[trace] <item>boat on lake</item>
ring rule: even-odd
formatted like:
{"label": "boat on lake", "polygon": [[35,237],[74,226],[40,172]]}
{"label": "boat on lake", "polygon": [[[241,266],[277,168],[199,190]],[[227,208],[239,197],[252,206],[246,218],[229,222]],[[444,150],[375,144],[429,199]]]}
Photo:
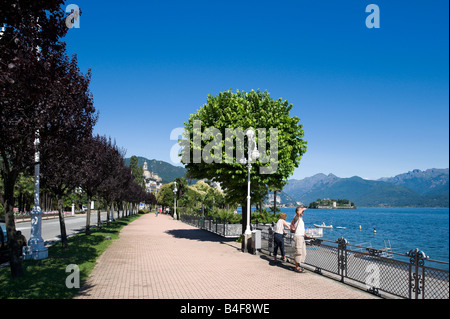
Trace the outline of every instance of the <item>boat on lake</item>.
{"label": "boat on lake", "polygon": [[327,225],[323,222],[321,225],[315,224],[313,225],[317,228],[325,228],[330,229],[334,227],[331,225]]}
{"label": "boat on lake", "polygon": [[[373,248],[371,242],[358,244],[354,246],[359,248],[360,252],[355,254],[355,257],[366,259],[370,259],[376,257],[381,257],[389,259],[394,259],[394,255],[392,250],[391,243],[389,239],[384,239],[385,248]],[[368,251],[365,253],[359,253],[363,251],[363,250]]]}

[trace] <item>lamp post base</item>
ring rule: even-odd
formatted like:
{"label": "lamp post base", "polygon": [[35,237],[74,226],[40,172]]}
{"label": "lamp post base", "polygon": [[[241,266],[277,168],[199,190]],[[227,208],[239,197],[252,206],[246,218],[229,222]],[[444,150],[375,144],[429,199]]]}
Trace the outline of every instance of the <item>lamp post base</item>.
{"label": "lamp post base", "polygon": [[252,251],[251,244],[252,239],[252,235],[251,233],[249,234],[244,233],[243,235],[242,242],[242,252],[250,252]]}
{"label": "lamp post base", "polygon": [[48,248],[44,246],[32,246],[34,247],[29,247],[24,255],[24,259],[27,260],[42,260],[48,258]]}
{"label": "lamp post base", "polygon": [[42,214],[41,210],[39,206],[35,206],[31,214],[31,237],[28,242],[29,249],[27,254],[26,259],[40,260],[48,258],[48,248],[45,246],[43,238],[41,236],[41,222]]}

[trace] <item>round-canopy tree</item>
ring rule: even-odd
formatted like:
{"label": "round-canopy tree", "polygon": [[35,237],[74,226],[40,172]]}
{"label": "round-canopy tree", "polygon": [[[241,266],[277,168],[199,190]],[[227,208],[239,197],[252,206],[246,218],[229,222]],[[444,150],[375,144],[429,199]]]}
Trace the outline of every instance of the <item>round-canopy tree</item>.
{"label": "round-canopy tree", "polygon": [[282,189],[288,178],[299,164],[302,156],[306,151],[307,142],[303,140],[304,132],[299,117],[289,115],[293,106],[286,100],[281,99],[275,100],[270,97],[268,92],[255,91],[245,92],[228,90],[216,96],[209,95],[206,102],[196,113],[191,115],[185,126],[184,139],[179,142],[183,148],[180,155],[189,175],[193,178],[200,179],[206,178],[220,183],[226,194],[228,201],[241,204],[243,209],[243,233],[246,228],[247,194],[247,166],[240,161],[242,157],[248,158],[248,139],[244,139],[246,130],[253,129],[256,133],[256,140],[260,154],[259,158],[252,163],[251,178],[252,202],[256,203],[265,195],[268,187]]}

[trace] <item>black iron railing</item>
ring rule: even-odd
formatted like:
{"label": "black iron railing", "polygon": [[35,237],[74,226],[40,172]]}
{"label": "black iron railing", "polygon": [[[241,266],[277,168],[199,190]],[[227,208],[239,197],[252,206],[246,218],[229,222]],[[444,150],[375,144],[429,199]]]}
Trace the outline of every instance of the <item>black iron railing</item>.
{"label": "black iron railing", "polygon": [[[449,271],[441,268],[448,268],[449,263],[429,259],[425,254],[418,249],[412,250],[405,254],[396,253],[386,249],[377,249],[355,245],[350,245],[345,238],[340,238],[335,241],[331,241],[318,238],[307,240],[307,254],[305,264],[314,271],[321,274],[328,274],[343,282],[357,286],[377,295],[394,296],[412,299],[449,299]],[[262,249],[271,255],[273,252],[273,233],[269,226],[256,226],[262,233]],[[285,238],[285,247],[287,256],[293,256],[295,249],[291,234],[287,234]]]}
{"label": "black iron railing", "polygon": [[[307,254],[305,262],[306,267],[317,273],[332,277],[344,283],[352,285],[382,297],[397,297],[409,299],[449,299],[449,273],[448,269],[449,263],[429,259],[420,249],[414,249],[404,254],[396,253],[388,250],[349,244],[346,239],[341,237],[335,241],[317,238],[307,239]],[[180,219],[187,224],[228,237],[239,237],[242,231],[242,224],[227,224],[226,221],[205,219],[194,215],[181,215]],[[261,230],[261,250],[269,255],[273,255],[273,231],[269,225],[252,225],[254,229]],[[292,234],[288,234],[284,237],[286,254],[289,258],[294,256],[294,243]]]}
{"label": "black iron railing", "polygon": [[232,238],[239,238],[242,233],[242,224],[229,224],[226,220],[216,219],[211,219],[195,215],[180,214],[180,220],[187,224],[212,232],[225,237]]}

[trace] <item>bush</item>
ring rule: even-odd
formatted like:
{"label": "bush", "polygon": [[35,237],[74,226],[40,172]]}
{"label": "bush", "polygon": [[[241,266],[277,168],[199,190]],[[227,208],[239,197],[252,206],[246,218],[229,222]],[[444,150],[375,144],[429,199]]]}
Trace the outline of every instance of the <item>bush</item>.
{"label": "bush", "polygon": [[251,215],[251,223],[254,224],[264,224],[264,223],[268,224],[274,222],[276,223],[280,217],[280,213],[279,213],[275,215],[271,212],[270,212],[263,208],[262,212],[253,212]]}
{"label": "bush", "polygon": [[242,219],[242,215],[240,214],[235,214],[234,211],[230,210],[225,210],[214,208],[206,213],[205,214],[205,218],[207,219],[211,219],[216,220],[220,222],[224,222],[230,224],[237,224],[241,223]]}
{"label": "bush", "polygon": [[140,210],[139,209],[138,214],[146,214],[150,212],[150,210],[145,208]]}
{"label": "bush", "polygon": [[240,214],[235,214],[234,211],[228,210],[223,210],[225,211],[220,211],[218,214],[220,220],[227,222],[225,223],[233,224],[237,224],[241,223],[242,219],[242,215]]}

